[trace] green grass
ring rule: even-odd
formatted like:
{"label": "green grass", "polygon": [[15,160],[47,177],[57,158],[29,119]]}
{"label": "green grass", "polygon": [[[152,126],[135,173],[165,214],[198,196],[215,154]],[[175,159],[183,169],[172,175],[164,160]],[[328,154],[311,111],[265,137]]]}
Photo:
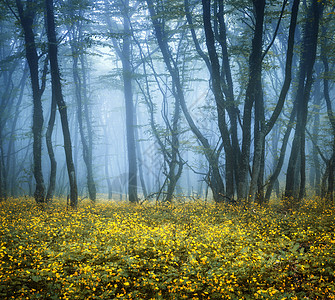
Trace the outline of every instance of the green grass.
{"label": "green grass", "polygon": [[203,202],[181,204],[164,207],[147,204],[136,206],[123,203],[100,201],[94,206],[84,201],[77,211],[67,210],[64,200],[57,200],[49,207],[42,209],[34,203],[33,199],[14,199],[0,203],[0,299],[215,299],[335,299],[335,214],[334,208],[324,206],[318,198],[307,200],[298,210],[286,210],[280,205],[264,208],[256,206],[248,209],[238,206],[217,206]]}

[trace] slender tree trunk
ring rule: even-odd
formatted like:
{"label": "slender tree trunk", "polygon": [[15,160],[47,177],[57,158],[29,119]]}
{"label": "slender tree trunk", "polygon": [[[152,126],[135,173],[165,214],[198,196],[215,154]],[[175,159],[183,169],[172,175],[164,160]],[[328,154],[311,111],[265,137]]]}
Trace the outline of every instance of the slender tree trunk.
{"label": "slender tree trunk", "polygon": [[[4,176],[5,172],[4,167],[4,150],[3,152],[2,138],[0,141],[0,201],[8,199],[7,198],[7,194],[5,180]],[[0,127],[0,135],[0,137],[2,133],[1,132],[2,131]]]}
{"label": "slender tree trunk", "polygon": [[[143,167],[142,151],[141,147],[140,142],[137,141],[141,140],[139,138],[138,128],[136,126],[134,129],[135,139],[136,142],[137,140],[136,146],[138,162],[138,170],[141,184],[142,190],[143,195],[146,200],[148,194],[147,193],[146,183],[144,178]],[[134,119],[135,117],[135,121],[137,124],[137,119],[135,114]]]}
{"label": "slender tree trunk", "polygon": [[180,156],[178,160],[179,152],[179,130],[180,108],[180,104],[177,98],[175,104],[174,113],[172,123],[172,127],[171,148],[172,146],[171,153],[171,160],[169,164],[169,173],[168,178],[169,182],[168,185],[166,201],[168,202],[172,202],[172,198],[178,181],[182,173],[183,167],[183,163]]}
{"label": "slender tree trunk", "polygon": [[152,0],[147,0],[148,7],[158,43],[166,66],[172,79],[173,83],[175,86],[174,97],[179,101],[185,117],[193,133],[198,139],[204,149],[205,155],[209,163],[211,171],[211,187],[213,194],[214,202],[223,202],[225,193],[224,183],[220,174],[218,160],[218,155],[211,147],[208,141],[199,130],[188,111],[181,82],[180,79],[178,66],[172,56],[169,48],[167,42],[162,26],[158,20]]}
{"label": "slender tree trunk", "polygon": [[[280,135],[280,124],[276,124],[272,132],[272,147],[273,157],[272,172],[274,172],[278,163],[279,159],[278,154],[279,149],[278,148],[279,141]],[[276,179],[273,184],[277,198],[279,195],[279,181],[280,180]],[[266,195],[267,195],[267,190],[269,189],[266,189],[265,201],[266,203],[268,199]]]}
{"label": "slender tree trunk", "polygon": [[320,111],[321,99],[320,95],[322,94],[320,88],[320,80],[315,81],[314,96],[314,109],[313,114],[314,112],[313,121],[313,132],[312,132],[314,140],[312,147],[312,157],[313,163],[311,167],[310,174],[310,185],[314,190],[316,195],[319,196],[320,194],[321,175],[319,158],[318,156],[318,152],[314,143],[318,144],[318,137],[320,129]]}
{"label": "slender tree trunk", "polygon": [[16,0],[16,4],[18,9],[21,26],[22,26],[24,35],[26,56],[29,66],[31,83],[33,95],[33,124],[32,128],[33,132],[33,147],[34,177],[36,182],[36,186],[34,195],[36,202],[40,203],[45,201],[45,188],[42,170],[42,162],[41,158],[42,154],[42,140],[43,118],[43,114],[41,98],[43,90],[40,88],[39,77],[38,56],[35,41],[35,36],[33,30],[33,23],[35,14],[34,12],[36,8],[30,3],[28,3],[25,9],[25,11],[21,0]]}
{"label": "slender tree trunk", "polygon": [[50,171],[49,184],[47,192],[46,199],[47,202],[51,201],[55,192],[56,181],[57,165],[53,148],[52,141],[52,135],[54,127],[57,107],[56,100],[53,93],[52,97],[50,114],[46,135],[46,142],[50,163]]}
{"label": "slender tree trunk", "polygon": [[[108,158],[109,156],[109,148],[107,143],[105,143],[105,175],[107,183],[108,197],[109,200],[111,200],[113,195],[112,186],[111,180],[110,179],[109,168],[110,162]],[[107,126],[103,126],[104,136],[107,136]]]}
{"label": "slender tree trunk", "polygon": [[6,185],[7,181],[6,174],[5,163],[4,142],[4,134],[3,129],[6,122],[3,117],[4,106],[1,100],[0,107],[1,111],[0,116],[0,200],[4,200],[7,199],[7,187]]}
{"label": "slender tree trunk", "polygon": [[316,0],[313,0],[309,10],[308,16],[305,24],[303,42],[299,68],[298,85],[296,98],[297,110],[297,120],[294,138],[292,145],[291,153],[288,166],[286,178],[285,197],[288,198],[303,199],[305,192],[305,183],[306,179],[305,170],[305,131],[307,120],[309,98],[313,80],[312,78],[313,68],[316,56],[316,50],[318,34],[319,22],[322,15],[322,3],[320,3]]}
{"label": "slender tree trunk", "polygon": [[[224,0],[215,0],[214,3],[215,16],[214,21],[215,38],[219,43],[221,47],[222,59],[221,71],[220,75],[221,79],[221,88],[226,98],[225,103],[225,109],[228,113],[230,126],[229,131],[231,142],[225,146],[226,176],[227,196],[231,198],[234,196],[234,193],[237,188],[239,180],[239,172],[238,172],[241,156],[241,152],[239,144],[237,125],[238,125],[238,117],[239,111],[234,99],[234,89],[229,60],[227,41],[227,35],[225,21]],[[222,136],[225,141],[226,137]]]}
{"label": "slender tree trunk", "polygon": [[[331,126],[333,138],[332,151],[333,152],[326,166],[326,170],[324,175],[322,192],[322,196],[326,198],[329,202],[333,203],[334,199],[334,193],[335,159],[335,116],[332,108],[332,104],[329,91],[329,79],[328,81],[330,71],[329,66],[327,48],[328,41],[327,34],[327,27],[322,25],[322,32],[321,55],[321,59],[324,67],[324,71],[323,82],[324,90],[323,90],[327,108],[327,113]],[[327,193],[325,190],[325,181],[328,181],[328,186]]]}
{"label": "slender tree trunk", "polygon": [[[295,31],[297,22],[297,18],[299,6],[299,0],[294,0],[292,7],[288,41],[287,44],[287,49],[285,71],[284,82],[275,108],[269,120],[265,123],[263,98],[261,88],[261,83],[260,78],[254,82],[254,85],[259,87],[253,92],[257,95],[255,98],[255,122],[254,147],[254,154],[249,193],[251,202],[253,202],[256,196],[256,190],[264,186],[262,178],[263,178],[265,147],[265,139],[275,124],[281,112],[290,86],[292,75],[292,67]],[[255,13],[260,15],[264,14],[264,8],[259,7],[260,11]],[[267,200],[271,193],[272,187],[275,181],[271,182],[270,194],[266,195],[265,200]],[[270,44],[266,50],[261,56],[261,60],[263,59],[269,49]],[[247,113],[247,125],[250,124],[249,116]],[[282,165],[279,164],[276,172],[280,171]],[[272,179],[276,180],[279,173],[272,177]],[[250,145],[250,139],[246,138],[246,143]],[[282,13],[285,7],[285,3],[284,1]],[[243,168],[241,173],[246,172]],[[257,45],[256,40],[253,46]],[[257,56],[260,54],[256,50]],[[261,76],[260,72],[257,76]],[[250,87],[252,91],[254,87]],[[244,111],[248,113],[248,109]],[[244,135],[244,128],[243,130],[243,137]],[[250,106],[246,104],[247,107]]]}
{"label": "slender tree trunk", "polygon": [[70,36],[70,43],[71,47],[73,64],[72,67],[73,75],[75,86],[75,95],[77,106],[77,113],[79,130],[83,151],[83,158],[85,163],[87,174],[87,185],[89,197],[92,201],[96,201],[96,187],[93,174],[93,137],[91,121],[89,113],[87,91],[88,93],[87,78],[87,64],[85,58],[84,51],[85,43],[83,35],[83,26],[82,22],[83,16],[82,8],[80,8],[78,12],[78,16],[75,16],[73,11],[69,11],[70,17],[76,20],[72,27],[68,26],[68,30],[72,33]]}
{"label": "slender tree trunk", "polygon": [[[84,101],[83,105],[84,111],[84,119],[86,124],[87,130],[87,144],[88,142],[87,149],[88,157],[87,176],[87,180],[90,199],[95,202],[96,198],[96,185],[94,180],[93,171],[93,133],[90,114],[88,103],[89,101],[87,93],[88,93],[88,89],[87,80],[88,80],[87,67],[83,53],[79,56],[81,63],[83,75],[83,89]],[[81,36],[81,43],[84,43],[82,35]]]}
{"label": "slender tree trunk", "polygon": [[330,203],[334,203],[334,187],[335,169],[335,145],[333,145],[333,154],[329,161],[329,165],[328,182],[328,189],[327,193],[326,198],[329,202]]}
{"label": "slender tree trunk", "polygon": [[78,204],[78,196],[76,178],[72,155],[72,151],[71,140],[68,121],[67,114],[67,107],[62,94],[61,78],[60,77],[57,53],[58,51],[55,26],[54,13],[53,0],[45,0],[46,7],[47,25],[48,44],[50,64],[51,71],[52,87],[52,92],[56,100],[61,119],[64,141],[64,146],[68,173],[70,186],[70,203],[71,207],[76,208]]}
{"label": "slender tree trunk", "polygon": [[[4,157],[5,155],[3,154],[3,186],[5,190],[5,194],[8,196],[10,189],[11,191],[10,195],[14,196],[13,191],[17,185],[14,181],[16,180],[15,173],[16,166],[15,162],[16,158],[15,151],[15,144],[16,138],[17,122],[20,116],[21,104],[23,99],[26,82],[28,75],[28,65],[26,62],[21,79],[18,86],[19,91],[18,100],[14,105],[14,97],[9,97],[9,94],[14,94],[6,91],[1,95],[8,100],[4,107],[2,102],[0,106],[0,110],[2,113],[0,123],[0,138],[2,143],[2,140],[4,124],[10,120],[11,124],[7,126],[10,127],[10,136],[6,152],[6,160]],[[10,105],[12,105],[14,112],[14,116],[13,120],[10,119],[12,115],[8,113],[11,109]],[[11,82],[11,76],[3,76],[6,83],[6,77]],[[0,146],[3,147],[3,144]]]}
{"label": "slender tree trunk", "polygon": [[[240,157],[240,151],[237,132],[237,116],[238,110],[235,106],[233,88],[233,83],[229,61],[227,42],[226,29],[224,17],[224,4],[222,0],[214,1],[215,18],[214,19],[215,39],[218,40],[221,47],[222,59],[221,73],[216,51],[214,44],[214,39],[210,21],[211,17],[210,10],[210,1],[204,1],[205,9],[203,15],[206,38],[207,48],[210,49],[209,53],[209,57],[202,51],[195,31],[191,13],[190,12],[190,4],[188,0],[184,0],[184,5],[187,19],[190,29],[193,41],[197,52],[204,61],[211,75],[213,84],[213,92],[216,96],[217,101],[223,101],[223,93],[227,100],[218,107],[218,114],[222,116],[222,112],[227,109],[230,120],[230,128],[229,132],[231,137],[227,136],[226,124],[220,125],[222,120],[218,120],[218,124],[221,129],[223,141],[225,141],[226,185],[227,186],[226,195],[231,199],[234,195],[235,187],[239,181],[238,176],[238,168]],[[217,83],[220,82],[222,93],[215,83]],[[223,111],[219,112],[223,107]],[[215,75],[215,80],[212,79]],[[231,138],[231,144],[229,140]]]}
{"label": "slender tree trunk", "polygon": [[261,159],[260,164],[260,168],[259,173],[257,185],[258,185],[258,191],[257,189],[256,199],[259,204],[264,204],[265,200],[265,186],[264,182],[265,168],[265,138],[263,141]]}
{"label": "slender tree trunk", "polygon": [[[247,197],[249,163],[250,156],[251,134],[251,123],[252,107],[255,102],[262,103],[262,90],[261,75],[262,67],[261,60],[262,62],[263,30],[265,0],[259,0],[261,1],[254,0],[253,3],[255,11],[255,26],[254,35],[252,41],[252,48],[249,60],[249,79],[247,89],[243,115],[242,146],[241,163],[240,167],[238,191],[238,199],[246,199]],[[258,175],[259,166],[257,163],[253,171],[254,175],[250,184],[254,196]],[[254,156],[254,160],[258,161],[259,158],[257,157],[261,155],[261,149],[258,149]],[[264,137],[259,136],[260,139]]]}
{"label": "slender tree trunk", "polygon": [[[159,145],[164,158],[164,165],[168,165],[169,171],[166,172],[166,179],[163,186],[158,189],[162,191],[166,182],[168,186],[166,196],[164,200],[166,202],[171,202],[172,200],[176,185],[181,175],[183,167],[183,163],[179,153],[179,130],[180,104],[176,98],[175,100],[174,113],[171,127],[167,114],[164,113],[164,120],[166,127],[166,132],[164,136],[165,140],[163,140],[157,129],[157,125],[154,116],[154,105],[151,98],[148,77],[146,69],[146,65],[141,46],[138,43],[143,63],[143,69],[145,80],[146,92],[138,81],[138,84],[144,96],[148,109],[150,117],[150,125],[157,142]],[[167,106],[167,98],[161,88],[163,96],[163,107]],[[158,76],[155,76],[156,82],[159,84]],[[171,136],[171,139],[168,137]]]}
{"label": "slender tree trunk", "polygon": [[11,157],[12,157],[11,153],[14,152],[15,140],[15,132],[20,113],[21,104],[23,99],[25,86],[27,77],[28,77],[28,68],[27,64],[26,64],[18,87],[20,91],[17,102],[15,105],[15,109],[14,116],[11,126],[11,135],[7,150],[7,155],[6,166],[7,172],[8,174],[11,168]]}
{"label": "slender tree trunk", "polygon": [[134,112],[133,94],[132,87],[132,79],[131,56],[131,35],[129,19],[129,0],[125,0],[124,5],[125,12],[123,20],[124,24],[124,34],[122,51],[122,55],[121,59],[123,68],[123,73],[124,92],[126,111],[126,122],[127,144],[128,166],[128,189],[129,201],[132,203],[138,203],[137,186],[137,162],[136,147],[134,129],[135,131]]}
{"label": "slender tree trunk", "polygon": [[[83,158],[86,166],[87,174],[87,188],[88,186],[89,197],[92,201],[96,201],[96,188],[95,183],[93,177],[92,154],[92,136],[90,124],[90,120],[87,112],[88,108],[82,103],[87,101],[85,95],[87,86],[84,82],[84,78],[85,74],[83,74],[82,79],[79,73],[79,66],[78,68],[79,58],[83,55],[79,53],[81,45],[76,39],[76,37],[74,37],[71,42],[72,55],[73,63],[73,75],[75,86],[75,91],[77,107],[77,112],[79,131],[83,149]],[[84,62],[82,57],[81,64],[81,69],[84,70],[85,68]],[[84,130],[84,120],[87,130],[87,139]],[[84,116],[82,115],[84,110]],[[80,31],[78,34],[81,35]]]}
{"label": "slender tree trunk", "polygon": [[[261,91],[256,92],[260,95],[255,98],[255,107],[254,130],[254,152],[251,177],[249,192],[249,200],[253,203],[258,196],[260,202],[263,197],[261,195],[256,195],[258,188],[263,185],[263,180],[262,166],[264,163],[265,140],[264,127],[265,123],[264,108],[264,103],[262,90],[262,86],[259,85],[258,89]],[[262,84],[259,80],[258,84]]]}
{"label": "slender tree trunk", "polygon": [[234,194],[234,162],[235,160],[230,140],[230,136],[225,117],[225,102],[223,94],[221,88],[221,83],[220,66],[218,57],[215,46],[214,34],[212,28],[211,23],[210,4],[210,0],[202,0],[203,12],[203,19],[206,39],[206,43],[207,47],[212,71],[211,76],[212,83],[213,87],[213,91],[216,103],[217,112],[218,116],[218,124],[222,139],[225,151],[226,159],[226,180],[227,184],[226,189],[226,196],[229,198],[233,198]]}
{"label": "slender tree trunk", "polygon": [[295,109],[291,114],[285,134],[282,142],[280,154],[275,168],[273,172],[268,181],[266,193],[265,198],[265,202],[269,202],[273,187],[278,179],[278,177],[281,171],[284,162],[285,156],[286,151],[290,135],[294,124],[295,116]]}

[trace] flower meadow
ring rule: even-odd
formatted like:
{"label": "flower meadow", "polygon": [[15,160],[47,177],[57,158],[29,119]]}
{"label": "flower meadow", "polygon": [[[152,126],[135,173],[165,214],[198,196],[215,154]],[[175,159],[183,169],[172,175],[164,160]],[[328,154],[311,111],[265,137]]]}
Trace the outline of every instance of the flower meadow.
{"label": "flower meadow", "polygon": [[58,199],[46,207],[37,206],[33,199],[22,198],[0,202],[0,299],[335,299],[335,210],[331,207],[322,206],[317,198],[306,200],[299,209],[285,209],[280,203],[266,207],[254,206],[250,208],[240,205],[217,205],[202,201],[164,206],[152,204],[133,205],[100,200],[94,205],[83,200],[77,210],[67,209],[66,200]]}

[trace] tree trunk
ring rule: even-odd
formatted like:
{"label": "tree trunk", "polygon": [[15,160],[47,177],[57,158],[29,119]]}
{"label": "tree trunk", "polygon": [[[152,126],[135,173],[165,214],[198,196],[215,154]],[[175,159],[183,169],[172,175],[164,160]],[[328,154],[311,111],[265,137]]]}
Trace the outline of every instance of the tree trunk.
{"label": "tree trunk", "polygon": [[172,202],[172,198],[178,181],[182,173],[183,167],[183,163],[180,157],[179,148],[179,134],[180,136],[179,130],[180,108],[180,104],[177,97],[175,103],[174,114],[173,116],[171,134],[172,135],[171,140],[171,159],[169,165],[169,171],[168,180],[169,180],[167,192],[167,196],[165,200],[168,202]]}
{"label": "tree trunk", "polygon": [[50,161],[50,171],[49,184],[47,192],[46,199],[47,202],[51,201],[55,192],[56,181],[57,163],[56,161],[52,143],[52,135],[55,122],[56,112],[57,106],[55,97],[52,94],[51,108],[47,131],[46,134],[46,141],[48,153]]}
{"label": "tree trunk", "polygon": [[[192,18],[190,11],[190,5],[188,0],[184,0],[184,4],[186,16],[189,25],[193,41],[197,52],[204,61],[211,75],[213,93],[216,95],[217,103],[222,102],[221,105],[217,106],[219,116],[223,119],[226,117],[221,115],[227,110],[230,120],[230,128],[228,132],[230,136],[227,136],[227,125],[221,122],[222,120],[218,120],[218,124],[221,129],[223,140],[225,143],[226,185],[227,187],[226,194],[228,198],[232,198],[234,194],[238,181],[238,167],[240,159],[240,151],[237,132],[237,118],[238,110],[234,103],[233,83],[229,61],[227,42],[226,29],[224,17],[224,4],[222,0],[214,1],[215,16],[214,20],[215,38],[219,43],[221,47],[222,57],[221,73],[218,58],[214,44],[214,38],[211,26],[210,2],[206,0],[203,4],[203,18],[206,37],[206,43],[209,54],[209,58],[202,50],[196,35]],[[225,95],[226,99],[223,103],[223,94]],[[221,89],[216,85],[220,82]]]}
{"label": "tree trunk", "polygon": [[[138,168],[139,176],[141,184],[142,191],[144,199],[146,199],[148,194],[147,193],[146,183],[144,177],[143,170],[143,166],[142,151],[141,146],[139,140],[140,140],[139,137],[138,127],[135,127],[134,130],[136,146],[137,155],[138,163]],[[137,119],[135,114],[134,117],[136,123],[137,125]]]}
{"label": "tree trunk", "polygon": [[[280,124],[276,124],[274,127],[274,129],[272,131],[272,139],[271,137],[272,143],[273,162],[272,165],[272,171],[273,173],[276,169],[276,165],[277,167],[279,159],[278,155],[278,151],[279,151],[278,147],[280,136]],[[274,187],[277,198],[279,195],[279,181],[278,179],[279,178],[275,179],[272,185]],[[264,198],[265,203],[267,203],[270,197],[269,195],[269,198],[267,198],[268,188],[266,189],[265,200]],[[270,185],[270,181],[266,183]],[[270,195],[272,191],[272,186],[271,188]]]}
{"label": "tree trunk", "polygon": [[[94,202],[96,199],[96,188],[93,176],[92,155],[92,135],[89,116],[88,113],[88,108],[86,103],[88,100],[86,96],[86,75],[84,70],[86,69],[84,62],[83,54],[80,53],[82,45],[78,40],[82,39],[81,34],[81,29],[78,29],[78,33],[74,34],[70,41],[71,45],[73,65],[72,67],[73,75],[75,86],[75,91],[77,107],[77,114],[80,136],[82,144],[83,152],[83,158],[86,166],[87,174],[87,186],[90,199]],[[83,73],[81,78],[79,71],[78,62],[79,64],[79,58],[81,58],[81,69]],[[84,121],[87,129],[87,139],[84,130]],[[84,110],[84,116],[82,115]],[[74,36],[77,34],[78,36]]]}
{"label": "tree trunk", "polygon": [[[4,167],[4,154],[2,142],[2,138],[0,141],[0,201],[8,199],[7,198],[6,183],[4,176],[5,172]],[[2,133],[1,132],[2,131],[0,127],[0,135],[0,137]]]}
{"label": "tree trunk", "polygon": [[[226,153],[226,177],[227,195],[233,193],[232,196],[237,188],[239,180],[239,172],[238,172],[241,156],[241,150],[239,145],[238,128],[238,117],[239,111],[234,98],[234,89],[229,60],[227,41],[227,34],[224,15],[224,0],[218,0],[218,13],[216,10],[216,15],[219,26],[216,34],[216,38],[220,43],[222,55],[221,78],[221,82],[222,90],[226,98],[225,105],[230,121],[230,128],[229,130],[231,138],[231,146],[228,145],[225,149]],[[234,183],[230,183],[230,179],[234,179]]]}
{"label": "tree trunk", "polygon": [[[78,16],[73,15],[75,11],[69,10],[70,17],[76,20],[72,27],[68,26],[68,30],[72,33],[70,36],[70,43],[71,47],[73,64],[72,65],[73,76],[75,85],[75,97],[77,105],[77,114],[79,130],[83,151],[83,158],[86,166],[87,176],[87,186],[90,199],[94,202],[96,199],[96,187],[93,174],[93,137],[92,128],[88,105],[89,100],[87,95],[88,91],[87,82],[87,65],[84,54],[85,48],[85,43],[83,35],[83,9],[79,7]],[[79,69],[79,62],[81,67]]]}
{"label": "tree trunk", "polygon": [[[299,4],[299,0],[294,0],[292,8],[287,49],[284,81],[277,104],[269,120],[265,123],[263,98],[261,88],[261,70],[259,70],[252,76],[259,76],[251,86],[251,92],[256,86],[256,89],[249,96],[255,93],[255,120],[254,143],[254,154],[249,193],[250,201],[253,202],[256,196],[256,190],[263,189],[264,164],[265,146],[265,139],[273,127],[281,112],[290,86],[291,81],[294,40]],[[264,7],[259,6],[256,10],[256,16],[259,15],[256,19],[256,23],[259,17],[259,23],[262,23],[262,15],[264,15]],[[247,114],[247,127],[249,127],[249,102],[250,98],[245,106]],[[258,38],[253,41],[253,47],[261,46],[259,39],[259,33],[254,37],[258,36]],[[262,60],[270,48],[271,42],[266,51],[262,54],[260,59]],[[255,56],[256,58],[254,64],[259,58],[259,53],[257,49]],[[247,174],[247,170],[242,168],[242,173]],[[246,138],[246,143],[250,145],[250,139]],[[277,179],[279,173],[271,179]],[[250,91],[248,85],[247,98]],[[285,7],[285,3],[284,1],[282,12]],[[245,148],[245,154],[249,151]],[[269,191],[271,194],[272,185]],[[250,59],[253,61],[252,56],[251,54]],[[243,142],[242,147],[246,147]],[[267,201],[267,196],[263,199]],[[253,64],[250,64],[250,69]],[[244,128],[243,130],[243,137],[244,135]],[[279,172],[281,167],[280,165]],[[271,184],[273,185],[274,181]]]}
{"label": "tree trunk", "polygon": [[[108,199],[111,200],[113,195],[112,189],[112,185],[109,172],[109,167],[110,163],[108,158],[109,156],[109,147],[107,143],[105,143],[105,153],[104,157],[105,161],[105,175],[107,183]],[[104,136],[107,136],[107,126],[103,126]]]}
{"label": "tree trunk", "polygon": [[215,46],[214,35],[211,24],[210,4],[210,0],[202,0],[204,29],[205,30],[206,42],[207,47],[211,65],[211,77],[213,89],[214,96],[215,98],[218,117],[218,124],[222,139],[225,151],[226,161],[226,195],[229,199],[233,198],[234,194],[234,162],[235,160],[230,140],[230,136],[225,117],[225,102],[223,94],[221,88],[221,81],[220,66],[218,57]]}
{"label": "tree trunk", "polygon": [[[171,202],[172,200],[176,185],[181,175],[183,168],[183,162],[180,156],[179,149],[179,134],[180,104],[177,97],[175,97],[174,113],[171,127],[166,111],[163,109],[164,120],[166,127],[166,132],[162,138],[161,134],[158,131],[154,116],[154,105],[151,98],[148,77],[145,60],[141,46],[138,42],[137,44],[140,50],[141,56],[143,63],[143,69],[145,81],[146,92],[138,81],[138,84],[144,96],[150,116],[149,120],[151,128],[156,140],[159,145],[164,158],[164,165],[168,166],[169,170],[166,174],[166,179],[163,186],[158,189],[162,191],[166,183],[168,185],[165,199],[163,200],[166,202]],[[163,107],[167,107],[167,95],[161,90],[163,97]],[[159,85],[159,80],[155,74],[155,80]]]}
{"label": "tree trunk", "polygon": [[34,11],[37,8],[31,3],[24,8],[21,0],[16,0],[20,21],[24,33],[26,57],[29,66],[31,83],[33,96],[33,124],[32,128],[33,134],[33,147],[34,177],[36,182],[36,186],[34,195],[36,202],[40,203],[45,201],[45,188],[42,170],[42,162],[41,158],[42,154],[42,140],[43,118],[43,114],[41,98],[43,92],[40,88],[39,77],[38,56],[36,48],[34,32],[33,31],[33,23],[35,15]]}
{"label": "tree trunk", "polygon": [[[296,99],[297,111],[297,120],[294,138],[291,151],[286,178],[285,197],[298,200],[304,198],[306,177],[305,172],[305,131],[307,120],[309,98],[313,80],[312,78],[313,68],[316,56],[316,50],[318,34],[319,23],[322,13],[322,3],[319,3],[317,0],[313,0],[309,10],[307,19],[305,24],[304,31],[302,50],[300,58],[298,84]],[[295,175],[297,171],[298,177]]]}
{"label": "tree trunk", "polygon": [[[79,57],[81,62],[83,75],[83,84],[84,102],[83,106],[84,110],[84,119],[86,124],[87,130],[87,144],[88,142],[87,149],[88,157],[87,176],[87,180],[90,199],[95,202],[96,198],[96,185],[94,180],[93,171],[93,133],[90,114],[88,103],[89,101],[87,93],[88,93],[87,80],[88,79],[87,74],[87,64],[84,56],[82,52]],[[82,35],[81,37],[81,43],[84,43]]]}
{"label": "tree trunk", "polygon": [[[26,62],[23,72],[18,88],[20,90],[17,102],[14,105],[14,98],[5,96],[4,98],[13,98],[8,100],[8,102],[5,108],[1,103],[0,107],[0,111],[5,112],[9,112],[11,108],[9,105],[11,103],[12,107],[15,108],[14,112],[14,116],[13,120],[10,119],[12,114],[6,114],[6,116],[1,115],[0,128],[0,140],[3,136],[2,128],[4,128],[4,124],[8,121],[12,121],[10,128],[10,137],[7,149],[7,157],[6,161],[2,156],[3,162],[3,174],[5,194],[8,195],[11,189],[11,196],[14,196],[13,192],[15,187],[17,186],[15,173],[16,166],[15,161],[16,157],[15,152],[15,147],[17,124],[20,114],[20,110],[22,109],[21,104],[24,97],[24,93],[26,82],[28,75],[28,65]],[[6,80],[5,78],[11,79],[11,76],[3,76],[5,82]],[[7,94],[6,90],[3,95]],[[3,145],[0,146],[3,147]]]}
{"label": "tree trunk", "polygon": [[62,94],[62,89],[57,55],[58,49],[57,43],[55,26],[54,13],[53,0],[45,0],[46,7],[46,11],[48,43],[48,49],[50,62],[52,85],[52,93],[56,100],[61,119],[62,128],[64,140],[64,146],[69,180],[70,186],[70,204],[72,208],[76,208],[78,204],[78,196],[76,178],[74,166],[72,156],[72,151],[71,140],[68,121],[67,114],[67,107]]}
{"label": "tree trunk", "polygon": [[[251,133],[251,123],[252,107],[255,102],[262,102],[262,90],[261,75],[262,67],[261,60],[262,62],[263,30],[265,0],[255,1],[252,2],[254,6],[256,23],[255,24],[254,35],[252,41],[252,48],[249,60],[249,77],[243,114],[242,145],[241,163],[240,167],[238,191],[238,199],[246,199],[247,197],[249,161],[250,157]],[[251,191],[255,191],[258,177],[257,171],[260,164],[256,164],[253,173],[252,180],[250,184]],[[261,149],[258,149],[254,156],[255,156],[254,161],[258,161],[261,153]]]}
{"label": "tree trunk", "polygon": [[125,0],[124,5],[125,13],[123,18],[124,26],[124,34],[122,51],[122,55],[121,59],[123,68],[122,75],[123,73],[124,92],[126,112],[126,125],[127,145],[128,167],[128,191],[129,201],[132,203],[138,203],[137,186],[137,162],[136,147],[134,131],[135,130],[134,113],[133,93],[132,88],[132,79],[131,56],[131,35],[129,19],[129,0]]}
{"label": "tree trunk", "polygon": [[190,128],[193,133],[197,138],[203,147],[206,158],[209,163],[210,168],[212,173],[212,182],[215,182],[217,184],[211,186],[213,193],[213,197],[215,202],[223,202],[225,198],[225,190],[223,181],[219,171],[218,160],[217,154],[211,147],[207,139],[203,135],[198,128],[195,123],[188,111],[181,82],[180,80],[179,71],[178,67],[172,56],[165,37],[165,34],[162,26],[158,20],[154,7],[152,0],[147,0],[148,7],[150,14],[151,19],[154,27],[157,40],[159,46],[166,66],[172,79],[173,83],[175,87],[174,96],[178,100],[180,104],[187,122],[189,124]]}
{"label": "tree trunk", "polygon": [[314,140],[312,147],[312,161],[313,161],[310,172],[310,185],[312,189],[314,189],[316,195],[319,196],[320,194],[321,175],[319,158],[318,156],[318,152],[314,143],[318,144],[319,140],[318,137],[320,129],[320,111],[321,99],[320,95],[322,95],[320,88],[320,80],[317,80],[314,85],[314,98],[313,121],[313,127],[312,132]]}
{"label": "tree trunk", "polygon": [[[328,188],[326,193],[325,188],[323,188],[322,195],[332,204],[334,200],[334,193],[335,159],[335,118],[332,107],[332,104],[329,91],[329,66],[327,48],[327,27],[322,25],[322,33],[321,54],[321,59],[324,67],[324,71],[323,82],[324,90],[323,90],[327,108],[327,113],[331,126],[333,138],[332,150],[332,154],[326,166],[326,169],[323,182],[324,181],[328,181]],[[321,185],[324,187],[325,186],[325,182]]]}

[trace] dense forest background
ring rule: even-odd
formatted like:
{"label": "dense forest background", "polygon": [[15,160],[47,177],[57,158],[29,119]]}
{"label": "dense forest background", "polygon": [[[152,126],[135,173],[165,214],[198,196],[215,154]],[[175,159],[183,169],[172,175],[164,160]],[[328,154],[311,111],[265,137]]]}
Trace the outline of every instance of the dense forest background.
{"label": "dense forest background", "polygon": [[298,202],[308,193],[333,201],[335,164],[334,69],[335,64],[334,1],[300,0],[269,1],[261,0],[174,0],[100,0],[44,0],[0,0],[0,199],[32,194],[38,202],[49,202],[53,197],[67,195],[72,206],[77,207],[78,197],[126,199],[137,203],[140,198],[171,202],[177,194],[192,198],[213,198],[215,202],[232,202],[246,199],[250,202],[267,203],[274,194]]}

